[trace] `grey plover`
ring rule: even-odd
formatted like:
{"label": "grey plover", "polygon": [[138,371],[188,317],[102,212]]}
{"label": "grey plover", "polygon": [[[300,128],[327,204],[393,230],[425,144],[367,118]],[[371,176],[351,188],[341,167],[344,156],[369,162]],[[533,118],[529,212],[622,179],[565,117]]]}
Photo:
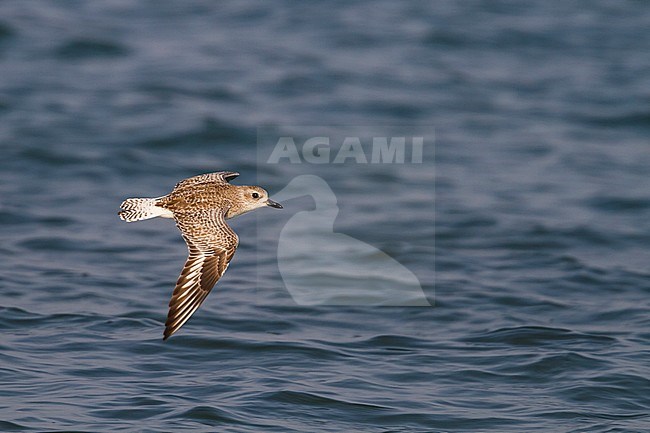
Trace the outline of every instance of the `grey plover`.
{"label": "grey plover", "polygon": [[173,218],[188,247],[189,255],[178,279],[169,304],[169,309],[163,336],[164,341],[180,329],[199,307],[226,270],[234,254],[239,242],[238,236],[225,221],[260,207],[283,207],[269,198],[267,191],[258,186],[248,186],[230,185],[230,181],[240,174],[235,172],[222,171],[192,177],[179,182],[169,194],[156,198],[128,198],[121,205],[121,210],[118,214],[121,219],[128,222],[144,220],[156,217]]}

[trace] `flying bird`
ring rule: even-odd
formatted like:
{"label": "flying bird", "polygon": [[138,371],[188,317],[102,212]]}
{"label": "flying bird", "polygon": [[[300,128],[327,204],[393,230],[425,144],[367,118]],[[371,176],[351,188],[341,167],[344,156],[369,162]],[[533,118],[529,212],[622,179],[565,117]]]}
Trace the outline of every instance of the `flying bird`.
{"label": "flying bird", "polygon": [[169,304],[169,309],[163,336],[163,341],[178,331],[201,305],[214,286],[224,273],[233,257],[239,242],[238,236],[225,221],[255,209],[268,206],[281,209],[282,205],[270,199],[266,190],[258,186],[247,186],[233,185],[228,183],[240,174],[235,172],[223,171],[191,177],[178,183],[170,194],[156,198],[129,198],[122,202],[119,216],[123,221],[132,222],[158,217],[174,219],[188,247],[189,255],[178,279]]}

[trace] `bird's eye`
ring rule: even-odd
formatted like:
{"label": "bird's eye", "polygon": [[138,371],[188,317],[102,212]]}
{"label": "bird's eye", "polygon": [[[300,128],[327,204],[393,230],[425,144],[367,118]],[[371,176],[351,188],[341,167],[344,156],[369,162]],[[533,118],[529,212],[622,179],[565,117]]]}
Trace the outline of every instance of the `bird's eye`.
{"label": "bird's eye", "polygon": [[253,192],[255,193],[252,193],[252,197],[256,199],[260,197],[258,193],[257,192]]}

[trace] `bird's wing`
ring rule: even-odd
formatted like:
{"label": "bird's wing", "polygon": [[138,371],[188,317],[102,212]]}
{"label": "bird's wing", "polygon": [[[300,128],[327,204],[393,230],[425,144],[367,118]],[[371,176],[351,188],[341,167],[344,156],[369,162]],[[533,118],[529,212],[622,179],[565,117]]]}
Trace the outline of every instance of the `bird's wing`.
{"label": "bird's wing", "polygon": [[188,178],[183,180],[176,184],[174,190],[185,187],[190,185],[194,185],[208,182],[225,184],[230,182],[233,179],[240,175],[236,172],[226,171],[219,172],[204,174]]}
{"label": "bird's wing", "polygon": [[178,279],[170,301],[168,315],[163,339],[166,339],[177,331],[192,315],[199,307],[226,270],[233,256],[238,245],[238,235],[226,224],[224,215],[227,210],[210,209],[196,211],[189,213],[176,213],[175,218],[178,226],[188,246],[189,256]]}

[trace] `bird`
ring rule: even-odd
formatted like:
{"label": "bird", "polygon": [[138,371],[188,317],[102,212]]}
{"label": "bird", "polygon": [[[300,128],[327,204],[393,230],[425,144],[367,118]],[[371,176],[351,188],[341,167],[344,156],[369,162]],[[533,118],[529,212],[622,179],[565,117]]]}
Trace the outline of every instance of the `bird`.
{"label": "bird", "polygon": [[302,174],[293,179],[274,196],[282,201],[304,196],[311,196],[315,207],[295,213],[285,224],[280,232],[277,254],[279,271],[285,286],[293,299],[299,305],[360,305],[405,306],[431,306],[416,275],[412,271],[378,248],[352,236],[335,231],[334,227],[339,211],[336,195],[325,179],[313,174]]}
{"label": "bird", "polygon": [[188,257],[177,281],[171,297],[163,338],[165,341],[180,329],[201,305],[217,282],[222,277],[234,255],[239,243],[239,237],[225,221],[258,208],[269,207],[283,209],[282,205],[270,199],[266,190],[258,186],[233,185],[229,182],[240,174],[230,171],[221,171],[191,177],[178,182],[169,194],[155,198],[128,198],[122,202],[118,214],[123,221],[134,222],[158,217],[174,219],[188,248]]}

